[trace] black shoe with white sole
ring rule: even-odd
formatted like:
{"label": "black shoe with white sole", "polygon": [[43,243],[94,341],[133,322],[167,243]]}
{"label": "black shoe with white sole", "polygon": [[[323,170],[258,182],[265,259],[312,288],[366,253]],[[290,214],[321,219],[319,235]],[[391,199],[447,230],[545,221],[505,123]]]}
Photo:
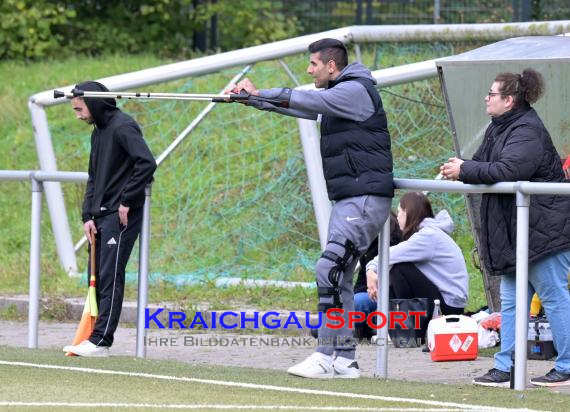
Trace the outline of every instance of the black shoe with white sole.
{"label": "black shoe with white sole", "polygon": [[499,387],[510,387],[510,373],[506,372],[493,368],[484,375],[473,379],[473,384],[484,386]]}
{"label": "black shoe with white sole", "polygon": [[570,385],[570,374],[559,372],[552,368],[545,376],[534,378],[530,380],[531,384],[538,386],[545,386],[550,387],[561,386],[565,386]]}

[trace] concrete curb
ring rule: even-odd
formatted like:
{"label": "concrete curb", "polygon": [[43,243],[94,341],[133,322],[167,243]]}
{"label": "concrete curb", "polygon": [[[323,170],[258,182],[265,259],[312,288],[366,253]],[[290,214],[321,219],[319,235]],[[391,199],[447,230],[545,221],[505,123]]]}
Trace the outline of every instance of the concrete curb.
{"label": "concrete curb", "polygon": [[[191,310],[181,308],[178,304],[171,302],[148,305],[149,315],[153,315],[158,310],[163,309],[156,317],[165,328],[169,328],[169,318],[176,320],[186,318],[184,323],[188,328],[193,318],[198,322],[194,329],[208,331],[199,325],[198,312],[207,325],[211,325],[214,311],[217,322],[217,331],[224,331],[219,322],[219,318],[222,312],[233,312],[241,315],[241,318],[249,320],[257,316],[259,328],[255,328],[254,321],[246,321],[243,329],[260,331],[266,334],[309,336],[311,331],[307,328],[307,317],[306,312],[295,311],[260,311],[253,308],[238,308],[230,310],[209,310],[206,305],[199,305]],[[54,317],[62,318],[68,321],[80,321],[82,314],[85,300],[80,298],[66,298],[62,299],[44,298],[40,300],[40,314],[50,314]],[[6,311],[12,308],[22,317],[28,317],[29,296],[25,295],[0,295],[0,311]],[[120,324],[137,324],[137,301],[124,301],[120,319]],[[263,316],[267,315],[268,324],[279,321],[281,326],[285,324],[293,313],[302,328],[297,327],[295,323],[289,322],[290,327],[286,329],[279,327],[275,329],[268,329],[263,327],[262,322]],[[238,323],[237,330],[240,326],[238,317],[231,316],[226,320],[227,324]],[[310,314],[308,318],[311,325],[316,325],[319,317],[315,314]],[[151,320],[150,327],[159,327],[155,322]],[[172,323],[177,326],[177,321]]]}

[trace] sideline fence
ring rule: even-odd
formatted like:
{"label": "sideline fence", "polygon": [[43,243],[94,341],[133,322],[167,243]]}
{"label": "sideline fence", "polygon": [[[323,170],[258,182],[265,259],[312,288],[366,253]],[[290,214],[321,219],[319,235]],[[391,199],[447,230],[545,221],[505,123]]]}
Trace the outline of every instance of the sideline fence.
{"label": "sideline fence", "polygon": [[[407,191],[416,190],[453,193],[492,193],[515,194],[517,211],[516,264],[516,316],[515,339],[515,367],[514,390],[524,390],[526,386],[527,366],[528,288],[528,248],[530,195],[551,194],[570,195],[570,184],[559,183],[505,182],[489,185],[475,185],[458,182],[415,179],[395,179],[395,189]],[[44,182],[85,182],[88,174],[79,172],[53,172],[0,170],[0,181],[7,180],[31,181],[32,201],[32,209],[30,251],[28,342],[28,348],[37,348],[38,342],[40,266],[41,248],[40,236],[41,228],[42,187]],[[146,354],[144,343],[144,310],[147,305],[148,285],[148,268],[150,225],[150,185],[145,192],[146,198],[144,208],[143,224],[139,244],[139,278],[136,356],[144,358]],[[378,303],[378,310],[388,316],[388,282],[389,224],[384,224],[379,241],[379,286],[381,293]],[[388,346],[377,346],[377,360],[376,377],[387,378]],[[387,341],[387,329],[383,328],[377,331],[378,338]]]}
{"label": "sideline fence", "polygon": [[[83,183],[87,181],[88,175],[84,172],[57,172],[0,170],[0,181],[22,181],[31,180],[31,214],[29,284],[28,327],[28,348],[38,348],[38,333],[40,298],[41,256],[41,225],[43,182],[68,182]],[[145,358],[147,349],[144,345],[144,309],[147,305],[148,287],[148,265],[150,230],[150,205],[151,187],[149,184],[145,190],[145,199],[141,232],[139,239],[139,269],[138,276],[139,286],[138,291],[136,356]]]}

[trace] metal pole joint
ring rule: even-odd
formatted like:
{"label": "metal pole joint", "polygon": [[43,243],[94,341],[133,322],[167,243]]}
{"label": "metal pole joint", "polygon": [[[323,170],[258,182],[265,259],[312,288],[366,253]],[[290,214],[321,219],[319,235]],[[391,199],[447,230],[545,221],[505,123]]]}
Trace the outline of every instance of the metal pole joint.
{"label": "metal pole joint", "polygon": [[30,177],[31,182],[32,186],[32,192],[43,192],[43,185],[42,181],[36,179],[35,174],[36,173],[32,173]]}
{"label": "metal pole joint", "polygon": [[530,195],[526,194],[525,193],[521,191],[520,185],[516,185],[516,206],[519,207],[527,207],[527,209],[530,205]]}

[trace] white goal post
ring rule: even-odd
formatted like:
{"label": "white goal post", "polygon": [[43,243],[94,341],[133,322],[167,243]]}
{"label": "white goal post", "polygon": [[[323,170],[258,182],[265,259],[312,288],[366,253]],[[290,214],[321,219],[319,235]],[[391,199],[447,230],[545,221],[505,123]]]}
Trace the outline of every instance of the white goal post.
{"label": "white goal post", "polygon": [[[231,67],[243,66],[265,60],[279,59],[291,55],[304,52],[310,43],[324,37],[331,37],[356,46],[356,54],[360,54],[358,44],[365,43],[408,41],[432,41],[485,40],[490,41],[526,35],[552,35],[570,32],[570,21],[555,21],[551,22],[437,25],[352,26],[224,53],[100,79],[112,91],[121,91],[214,72]],[[298,120],[321,245],[324,245],[330,207],[322,174],[317,131],[315,121]],[[63,103],[65,99],[54,99],[54,90],[71,91],[73,85],[66,85],[32,95],[28,103],[39,162],[41,171],[57,171],[57,162],[48,125],[47,107]],[[76,258],[60,182],[45,182],[44,187],[58,254],[61,263],[68,274],[75,274],[77,270]],[[435,77],[437,73],[434,61],[430,61],[376,71],[372,73],[382,87]]]}

